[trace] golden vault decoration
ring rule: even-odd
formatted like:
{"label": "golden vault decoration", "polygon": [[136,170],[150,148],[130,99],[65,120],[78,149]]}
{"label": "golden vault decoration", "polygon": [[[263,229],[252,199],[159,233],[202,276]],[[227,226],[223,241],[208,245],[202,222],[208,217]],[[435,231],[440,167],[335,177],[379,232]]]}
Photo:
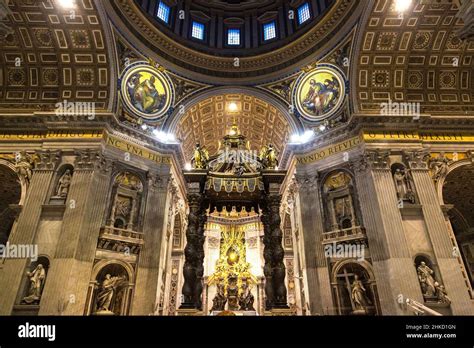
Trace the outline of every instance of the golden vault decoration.
{"label": "golden vault decoration", "polygon": [[130,112],[134,115],[147,120],[156,120],[161,118],[166,115],[173,103],[174,96],[174,92],[170,81],[166,74],[162,72],[145,62],[140,61],[129,65],[125,69],[119,82],[121,97],[126,108]]}
{"label": "golden vault decoration", "polygon": [[342,106],[347,91],[345,80],[341,72],[336,67],[329,64],[319,65],[312,70],[304,74],[297,80],[293,93],[293,101],[299,114],[307,121],[312,122],[316,122],[324,120],[336,113]]}

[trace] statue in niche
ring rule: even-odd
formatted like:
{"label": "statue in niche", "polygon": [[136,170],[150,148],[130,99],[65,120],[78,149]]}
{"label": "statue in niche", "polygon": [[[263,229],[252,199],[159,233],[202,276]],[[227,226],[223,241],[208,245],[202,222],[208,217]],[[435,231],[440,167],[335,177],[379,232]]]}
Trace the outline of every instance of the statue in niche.
{"label": "statue in niche", "polygon": [[265,169],[276,169],[278,166],[278,161],[276,151],[271,143],[267,146],[263,146],[260,152],[259,159]]}
{"label": "statue in niche", "polygon": [[227,302],[227,298],[225,295],[224,285],[221,282],[217,284],[217,292],[213,300],[213,306],[211,310],[212,311],[223,311],[225,310],[225,306]]}
{"label": "statue in niche", "polygon": [[239,298],[239,303],[241,312],[242,311],[255,311],[254,304],[254,297],[246,280],[242,284],[242,292]]}
{"label": "statue in niche", "polygon": [[447,295],[447,291],[446,293],[445,287],[437,282],[435,282],[435,286],[439,303],[448,304],[452,303],[451,302],[450,298]]}
{"label": "statue in niche", "polygon": [[197,143],[194,150],[194,154],[192,159],[192,163],[193,163],[195,169],[206,169],[208,165],[209,158],[209,154],[207,150],[204,148],[198,143]]}
{"label": "statue in niche", "polygon": [[429,268],[423,260],[417,268],[417,272],[422,291],[424,297],[431,297],[435,296],[436,290],[436,285],[435,287],[436,282],[433,276],[434,272],[430,267]]}
{"label": "statue in niche", "polygon": [[404,201],[408,201],[414,204],[415,202],[415,197],[408,177],[408,173],[403,169],[397,168],[394,173],[393,178],[395,183],[398,199]]}
{"label": "statue in niche", "polygon": [[351,228],[352,226],[352,222],[353,218],[351,208],[351,201],[350,203],[351,197],[347,196],[342,198],[335,200],[334,205],[334,209],[336,217],[336,220],[340,229]]}
{"label": "statue in niche", "polygon": [[36,268],[32,272],[28,272],[27,275],[29,277],[30,285],[28,295],[24,298],[22,302],[28,304],[32,304],[39,303],[42,294],[43,286],[46,276],[46,272],[42,264],[38,264]]}
{"label": "statue in niche", "polygon": [[66,198],[68,194],[72,179],[72,174],[70,169],[67,169],[63,175],[61,177],[58,182],[58,185],[56,191],[56,197]]}
{"label": "statue in niche", "polygon": [[362,282],[357,274],[354,275],[354,280],[351,286],[352,290],[351,296],[352,298],[353,303],[355,307],[355,311],[363,311],[367,313],[368,309],[368,307],[372,305],[372,303],[366,294],[366,290]]}
{"label": "statue in niche", "polygon": [[104,279],[98,292],[97,299],[97,309],[95,314],[99,315],[104,314],[114,314],[112,310],[115,301],[114,296],[116,295],[118,288],[124,285],[125,280],[126,280],[124,276],[115,276],[113,277],[109,274],[107,274]]}

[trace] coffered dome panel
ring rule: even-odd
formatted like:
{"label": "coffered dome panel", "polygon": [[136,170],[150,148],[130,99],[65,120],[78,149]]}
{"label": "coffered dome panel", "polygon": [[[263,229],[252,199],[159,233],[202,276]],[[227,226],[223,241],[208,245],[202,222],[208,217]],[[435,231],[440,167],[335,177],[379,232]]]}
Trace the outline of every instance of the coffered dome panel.
{"label": "coffered dome panel", "polygon": [[191,106],[175,126],[176,137],[182,144],[186,159],[190,161],[195,144],[199,143],[207,149],[211,155],[217,153],[219,146],[219,141],[228,133],[233,122],[237,124],[241,133],[249,140],[251,149],[258,151],[264,145],[273,144],[277,152],[281,154],[289,138],[291,127],[285,116],[279,110],[269,103],[253,96],[241,94],[224,94],[210,97]]}

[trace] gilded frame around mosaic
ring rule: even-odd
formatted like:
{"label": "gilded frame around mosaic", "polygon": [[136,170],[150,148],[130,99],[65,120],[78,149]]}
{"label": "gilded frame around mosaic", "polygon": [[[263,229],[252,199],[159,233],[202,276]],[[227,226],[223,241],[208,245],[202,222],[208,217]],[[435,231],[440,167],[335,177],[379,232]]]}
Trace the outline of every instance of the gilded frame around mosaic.
{"label": "gilded frame around mosaic", "polygon": [[140,61],[127,66],[123,72],[119,81],[120,91],[121,98],[126,109],[134,115],[146,120],[157,120],[161,119],[167,114],[174,102],[174,92],[171,81],[165,73],[160,71],[146,62]]}
{"label": "gilded frame around mosaic", "polygon": [[324,121],[339,111],[344,103],[348,89],[347,83],[343,73],[336,66],[329,64],[320,64],[313,69],[301,75],[296,82],[292,92],[292,100],[299,115],[306,121],[311,123]]}

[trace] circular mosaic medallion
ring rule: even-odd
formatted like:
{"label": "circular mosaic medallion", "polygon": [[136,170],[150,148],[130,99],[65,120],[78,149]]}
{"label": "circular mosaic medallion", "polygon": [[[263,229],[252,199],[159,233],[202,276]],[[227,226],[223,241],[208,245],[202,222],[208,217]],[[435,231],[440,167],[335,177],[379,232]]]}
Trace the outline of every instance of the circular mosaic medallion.
{"label": "circular mosaic medallion", "polygon": [[141,62],[130,65],[124,72],[120,81],[121,87],[121,95],[124,103],[128,110],[136,115],[146,119],[156,119],[161,117],[166,114],[172,104],[173,97],[173,92],[171,84],[165,74],[146,63]]}
{"label": "circular mosaic medallion", "polygon": [[294,90],[293,97],[296,108],[303,118],[309,121],[320,121],[330,116],[340,109],[345,97],[346,89],[344,79],[341,74],[336,69],[329,66],[319,66],[300,77],[297,82]]}

